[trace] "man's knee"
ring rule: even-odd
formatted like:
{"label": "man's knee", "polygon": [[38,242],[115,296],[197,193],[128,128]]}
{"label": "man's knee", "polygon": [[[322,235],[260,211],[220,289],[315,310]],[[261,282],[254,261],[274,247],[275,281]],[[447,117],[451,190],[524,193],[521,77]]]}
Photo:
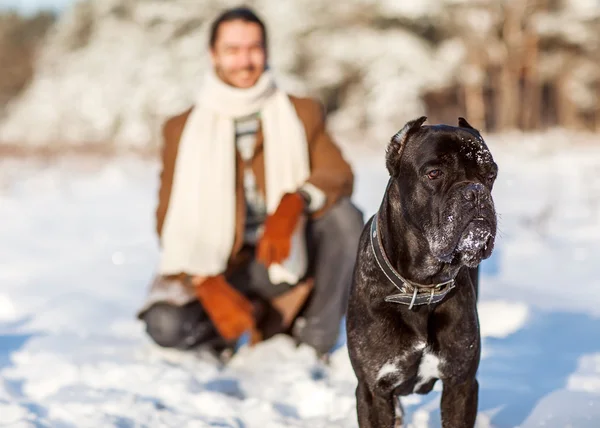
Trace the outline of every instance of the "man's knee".
{"label": "man's knee", "polygon": [[142,318],[146,324],[146,331],[151,338],[159,345],[165,347],[176,347],[184,340],[183,327],[183,323],[182,308],[165,303],[157,303],[148,309]]}
{"label": "man's knee", "polygon": [[292,333],[293,336],[302,343],[305,343],[313,348],[321,355],[326,354],[331,351],[331,350],[338,341],[340,329],[339,326],[340,322],[327,324],[328,325],[313,325],[315,320],[307,320],[302,317],[298,319],[294,325]]}
{"label": "man's knee", "polygon": [[214,335],[214,329],[209,320],[202,316],[203,312],[199,304],[191,304],[181,307],[165,303],[157,303],[148,309],[142,318],[146,324],[146,330],[149,336],[159,345],[163,347],[188,348]]}

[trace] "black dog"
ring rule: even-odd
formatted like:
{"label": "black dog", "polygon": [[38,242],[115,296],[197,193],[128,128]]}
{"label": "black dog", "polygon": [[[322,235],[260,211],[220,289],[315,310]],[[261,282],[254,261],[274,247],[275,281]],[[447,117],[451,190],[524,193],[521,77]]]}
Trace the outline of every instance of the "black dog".
{"label": "black dog", "polygon": [[437,379],[442,379],[441,417],[443,427],[473,427],[476,419],[478,400],[478,383],[476,378],[480,357],[480,338],[475,289],[470,272],[491,255],[495,239],[497,219],[491,193],[498,169],[479,132],[460,117],[458,127],[442,125],[422,126],[426,117],[409,122],[392,139],[386,151],[386,165],[391,176],[379,210],[366,224],[361,236],[347,313],[347,334],[349,355],[358,383],[356,392],[358,420],[361,428],[389,428],[402,426],[402,408],[399,397],[413,393],[426,394],[432,390]]}

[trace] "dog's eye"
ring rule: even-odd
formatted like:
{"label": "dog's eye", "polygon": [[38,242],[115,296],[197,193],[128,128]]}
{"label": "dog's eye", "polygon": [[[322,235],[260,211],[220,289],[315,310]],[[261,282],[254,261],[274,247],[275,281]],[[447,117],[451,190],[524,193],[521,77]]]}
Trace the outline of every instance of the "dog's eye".
{"label": "dog's eye", "polygon": [[432,180],[440,178],[442,175],[443,174],[441,170],[437,169],[433,170],[432,170],[427,173],[427,177]]}

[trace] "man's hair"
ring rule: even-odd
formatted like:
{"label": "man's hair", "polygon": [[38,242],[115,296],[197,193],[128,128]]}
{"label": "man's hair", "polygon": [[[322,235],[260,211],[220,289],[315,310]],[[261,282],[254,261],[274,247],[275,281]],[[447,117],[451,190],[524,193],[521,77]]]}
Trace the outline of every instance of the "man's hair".
{"label": "man's hair", "polygon": [[216,41],[219,28],[222,23],[237,20],[241,20],[245,22],[258,24],[262,30],[263,44],[266,50],[267,44],[267,35],[266,28],[263,22],[250,7],[241,6],[225,10],[214,21],[211,26],[210,33],[209,44],[210,48],[214,48]]}

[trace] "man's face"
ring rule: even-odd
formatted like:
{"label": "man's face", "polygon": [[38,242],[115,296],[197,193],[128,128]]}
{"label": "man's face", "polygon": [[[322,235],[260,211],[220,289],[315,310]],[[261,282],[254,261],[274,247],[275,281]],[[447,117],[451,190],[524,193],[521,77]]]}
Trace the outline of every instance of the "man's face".
{"label": "man's face", "polygon": [[217,74],[225,83],[238,88],[250,88],[256,83],[264,71],[266,64],[266,53],[261,28],[258,24],[239,20],[223,22],[218,29],[214,46],[211,50],[211,58]]}

